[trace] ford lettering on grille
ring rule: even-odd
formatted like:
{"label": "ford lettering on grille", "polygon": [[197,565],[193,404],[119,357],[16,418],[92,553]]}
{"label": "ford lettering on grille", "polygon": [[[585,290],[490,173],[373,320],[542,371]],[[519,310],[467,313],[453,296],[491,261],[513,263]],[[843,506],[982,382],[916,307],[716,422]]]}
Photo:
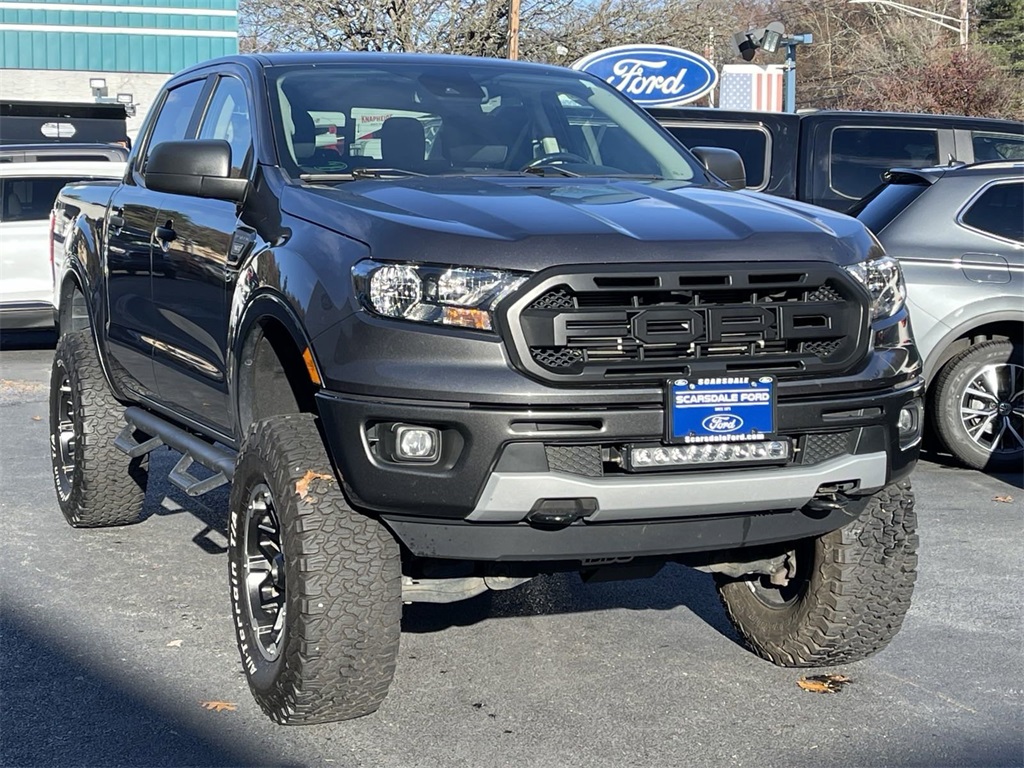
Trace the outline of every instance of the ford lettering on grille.
{"label": "ford lettering on grille", "polygon": [[867,326],[864,299],[845,273],[829,264],[803,264],[730,271],[663,269],[571,273],[537,280],[507,306],[505,335],[513,362],[529,374],[548,381],[582,382],[663,381],[667,376],[763,372],[784,378],[849,368],[866,352]]}

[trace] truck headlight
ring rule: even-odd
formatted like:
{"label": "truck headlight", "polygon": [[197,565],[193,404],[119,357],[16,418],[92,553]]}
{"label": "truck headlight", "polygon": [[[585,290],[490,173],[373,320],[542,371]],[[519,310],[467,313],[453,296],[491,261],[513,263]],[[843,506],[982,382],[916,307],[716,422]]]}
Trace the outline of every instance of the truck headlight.
{"label": "truck headlight", "polygon": [[528,275],[497,270],[431,265],[386,263],[364,260],[355,265],[353,272],[357,293],[366,308],[377,315],[412,321],[464,327],[482,330],[493,330],[492,312],[500,301],[523,283]]}
{"label": "truck headlight", "polygon": [[876,320],[891,317],[903,307],[906,297],[906,287],[901,268],[897,260],[887,254],[845,267],[847,271],[868,290],[872,297],[871,308],[871,319]]}

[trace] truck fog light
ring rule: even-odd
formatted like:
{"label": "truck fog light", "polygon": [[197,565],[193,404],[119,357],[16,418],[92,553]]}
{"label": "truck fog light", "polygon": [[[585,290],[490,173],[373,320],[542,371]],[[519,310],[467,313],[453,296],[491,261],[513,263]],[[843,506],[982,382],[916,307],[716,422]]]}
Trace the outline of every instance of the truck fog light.
{"label": "truck fog light", "polygon": [[901,449],[905,449],[916,443],[921,437],[921,432],[923,405],[921,400],[915,399],[906,404],[899,412],[897,424]]}
{"label": "truck fog light", "polygon": [[440,434],[436,428],[405,425],[396,425],[394,429],[395,433],[395,457],[399,460],[404,461],[430,463],[437,460],[440,453]]}

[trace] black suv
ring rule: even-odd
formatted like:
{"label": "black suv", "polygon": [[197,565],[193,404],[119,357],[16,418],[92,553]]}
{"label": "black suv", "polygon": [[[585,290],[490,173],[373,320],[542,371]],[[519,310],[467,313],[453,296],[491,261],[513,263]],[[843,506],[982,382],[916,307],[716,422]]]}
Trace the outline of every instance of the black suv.
{"label": "black suv", "polygon": [[780,665],[813,666],[858,660],[885,646],[900,628],[914,586],[917,538],[909,475],[917,459],[922,401],[920,362],[910,334],[900,269],[859,221],[794,202],[731,190],[707,169],[743,179],[738,157],[722,150],[685,150],[644,113],[601,80],[570,70],[498,60],[360,54],[244,56],[207,62],[171,78],[151,112],[121,185],[82,184],[61,192],[53,232],[60,290],[60,333],[51,388],[52,455],[60,509],[75,527],[135,523],[142,513],[149,451],[163,443],[183,452],[170,480],[194,495],[231,480],[229,578],[239,652],[256,700],[278,722],[305,723],[363,715],[380,705],[394,673],[403,601],[447,602],[514,586],[538,574],[569,571],[596,578],[653,574],[669,560],[713,571],[731,619],[754,651]]}
{"label": "black suv", "polygon": [[921,168],[943,164],[952,159],[965,163],[1006,159],[1024,159],[1024,124],[1018,121],[966,116],[889,112],[817,110],[796,114],[683,107],[652,109],[651,113],[684,145],[730,148],[740,154],[745,163],[747,188],[808,202],[835,210],[847,211],[879,185],[882,173],[897,166]]}

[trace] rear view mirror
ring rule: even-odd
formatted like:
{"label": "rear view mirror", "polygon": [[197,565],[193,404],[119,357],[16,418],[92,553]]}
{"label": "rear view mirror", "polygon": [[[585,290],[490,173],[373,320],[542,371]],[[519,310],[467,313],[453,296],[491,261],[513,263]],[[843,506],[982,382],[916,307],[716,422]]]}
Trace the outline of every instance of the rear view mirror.
{"label": "rear view mirror", "polygon": [[705,169],[724,182],[732,189],[745,189],[747,185],[744,164],[739,154],[733,150],[716,147],[698,147],[691,150],[694,155],[701,162]]}
{"label": "rear view mirror", "polygon": [[160,143],[151,150],[144,169],[146,187],[155,191],[238,202],[242,202],[247,194],[249,183],[245,178],[230,178],[231,166],[231,149],[228,142],[220,139],[203,140],[171,141]]}

